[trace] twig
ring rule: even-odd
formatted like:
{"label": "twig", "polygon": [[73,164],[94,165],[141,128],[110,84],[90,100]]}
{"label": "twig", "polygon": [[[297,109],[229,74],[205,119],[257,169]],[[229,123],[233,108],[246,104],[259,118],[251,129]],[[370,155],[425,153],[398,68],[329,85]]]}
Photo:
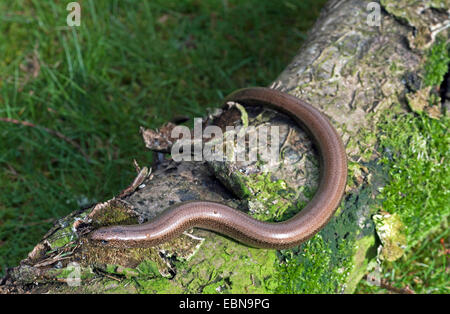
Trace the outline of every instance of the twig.
{"label": "twig", "polygon": [[123,198],[127,196],[133,192],[144,182],[147,177],[151,174],[152,168],[148,169],[147,167],[143,167],[139,172],[137,176],[131,184],[119,194],[118,198]]}
{"label": "twig", "polygon": [[387,290],[390,292],[398,294],[415,294],[415,292],[408,286],[401,288],[394,287],[389,281],[383,278],[377,280],[370,274],[364,275],[364,279],[371,285],[375,285]]}
{"label": "twig", "polygon": [[34,222],[31,222],[27,224],[25,224],[22,226],[20,227],[27,227],[43,224],[53,222],[55,221],[55,218],[48,218],[50,219],[46,219]]}
{"label": "twig", "polygon": [[91,161],[89,157],[83,150],[79,144],[59,132],[42,126],[36,125],[30,122],[26,121],[21,121],[16,119],[0,117],[0,121],[21,125],[34,128],[41,129],[63,140],[69,144],[75,147],[83,156],[86,160],[86,161],[90,163]]}
{"label": "twig", "polygon": [[384,288],[389,291],[399,294],[415,294],[415,293],[412,289],[407,286],[403,288],[398,288],[393,286],[386,280],[383,279],[382,278],[380,287]]}

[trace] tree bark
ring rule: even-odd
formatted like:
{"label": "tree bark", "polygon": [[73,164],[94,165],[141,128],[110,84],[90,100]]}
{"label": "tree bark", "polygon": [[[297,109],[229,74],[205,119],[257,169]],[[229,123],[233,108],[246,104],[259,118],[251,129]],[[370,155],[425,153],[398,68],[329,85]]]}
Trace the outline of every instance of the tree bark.
{"label": "tree bark", "polygon": [[[248,110],[248,124],[256,126],[267,124],[280,126],[283,157],[280,165],[264,166],[254,163],[160,162],[151,174],[114,199],[73,213],[58,222],[20,265],[10,270],[0,286],[1,292],[138,292],[137,286],[121,284],[129,278],[146,274],[146,279],[138,279],[145,292],[230,292],[234,293],[277,292],[279,282],[294,283],[293,292],[352,292],[376,256],[377,242],[372,216],[377,210],[376,191],[386,183],[376,162],[383,152],[376,151],[376,139],[367,142],[367,134],[376,133],[378,119],[388,111],[408,111],[407,100],[418,92],[423,75],[426,49],[431,46],[438,32],[445,32],[450,22],[448,1],[407,1],[381,0],[380,26],[368,26],[368,1],[354,0],[333,1],[326,5],[303,46],[294,59],[272,84],[271,88],[286,92],[308,101],[328,116],[341,135],[346,146],[349,163],[349,181],[344,200],[332,221],[314,238],[297,248],[281,252],[249,248],[215,233],[198,229],[190,230],[177,239],[153,248],[129,249],[109,249],[92,246],[87,237],[90,231],[102,225],[145,222],[175,203],[192,200],[210,200],[222,202],[251,213],[262,219],[279,219],[287,216],[264,217],[268,202],[276,202],[289,212],[295,202],[306,203],[317,185],[318,175],[317,157],[307,135],[287,117],[269,110]],[[206,121],[217,125],[246,124],[241,111],[233,107]],[[79,273],[82,285],[69,285],[75,268]],[[295,270],[296,279],[291,277],[289,270]],[[280,189],[288,191],[280,197]],[[30,283],[40,283],[30,288]]]}

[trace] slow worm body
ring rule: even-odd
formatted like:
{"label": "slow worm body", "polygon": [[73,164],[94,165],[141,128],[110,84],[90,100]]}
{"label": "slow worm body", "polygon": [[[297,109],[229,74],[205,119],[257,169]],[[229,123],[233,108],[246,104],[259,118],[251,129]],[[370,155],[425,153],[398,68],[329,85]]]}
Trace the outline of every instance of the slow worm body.
{"label": "slow worm body", "polygon": [[310,238],[322,228],[330,219],[339,205],[345,189],[347,174],[347,161],[344,146],[339,136],[327,118],[311,105],[291,95],[267,88],[258,87],[238,90],[226,98],[226,102],[233,101],[246,106],[263,105],[280,111],[290,116],[303,128],[308,132],[317,147],[320,158],[321,176],[318,189],[313,198],[300,212],[290,219],[279,223],[273,223],[259,221],[240,211],[219,203],[208,201],[195,201],[178,204],[166,210],[154,219],[146,223],[137,225],[112,226],[101,228],[92,232],[90,239],[105,246],[118,247],[145,247],[158,245],[179,235],[186,230],[193,227],[198,227],[218,232],[248,245],[261,248],[282,249],[293,247]]}

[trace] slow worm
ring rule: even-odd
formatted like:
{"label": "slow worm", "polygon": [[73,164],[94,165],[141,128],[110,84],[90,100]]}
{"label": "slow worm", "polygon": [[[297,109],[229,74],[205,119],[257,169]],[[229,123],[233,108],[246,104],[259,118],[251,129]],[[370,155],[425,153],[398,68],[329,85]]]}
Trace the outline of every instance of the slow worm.
{"label": "slow worm", "polygon": [[227,97],[225,101],[233,101],[246,106],[263,105],[280,111],[292,117],[312,138],[318,150],[320,158],[320,180],[318,189],[311,201],[298,214],[286,221],[275,223],[259,221],[242,212],[228,206],[210,201],[197,201],[181,203],[166,210],[152,220],[143,224],[104,227],[92,232],[91,238],[94,242],[104,246],[125,248],[132,247],[146,247],[158,245],[179,235],[189,228],[196,227],[211,230],[228,236],[236,240],[251,246],[260,248],[283,249],[295,246],[310,238],[326,225],[339,205],[344,192],[347,176],[347,160],[344,146],[340,137],[327,118],[311,105],[291,95],[267,88],[258,87],[238,90]]}

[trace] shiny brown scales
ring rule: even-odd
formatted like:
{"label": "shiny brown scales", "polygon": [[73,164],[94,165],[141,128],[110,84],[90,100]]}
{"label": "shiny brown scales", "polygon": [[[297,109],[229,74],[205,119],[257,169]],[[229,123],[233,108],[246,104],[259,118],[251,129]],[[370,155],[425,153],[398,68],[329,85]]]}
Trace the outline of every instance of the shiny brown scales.
{"label": "shiny brown scales", "polygon": [[104,246],[115,247],[146,247],[158,245],[179,235],[189,228],[196,227],[214,231],[228,236],[238,241],[251,246],[260,248],[283,249],[295,246],[310,238],[326,225],[337,209],[344,193],[347,176],[347,159],[344,146],[340,137],[328,119],[315,108],[306,102],[286,93],[267,88],[255,87],[238,90],[226,98],[225,102],[233,101],[245,106],[266,106],[284,113],[294,119],[312,138],[318,150],[320,158],[320,169],[321,175],[318,189],[310,202],[298,213],[288,220],[276,223],[259,221],[242,212],[223,204],[209,201],[196,201],[180,203],[169,208],[153,219],[145,223],[136,225],[125,225],[104,227],[93,231],[90,237],[92,241]]}

